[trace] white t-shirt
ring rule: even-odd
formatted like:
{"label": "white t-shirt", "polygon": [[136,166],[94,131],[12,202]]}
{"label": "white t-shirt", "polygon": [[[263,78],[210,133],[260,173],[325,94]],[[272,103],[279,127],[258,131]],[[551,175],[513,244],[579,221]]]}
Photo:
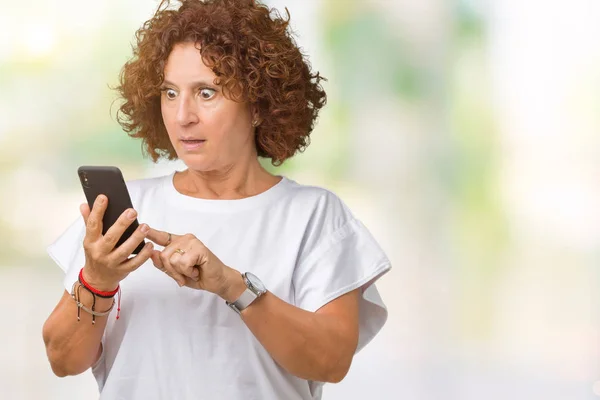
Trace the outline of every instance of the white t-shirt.
{"label": "white t-shirt", "polygon": [[[127,182],[134,208],[138,211],[138,220],[156,229],[179,234],[192,233],[227,265],[241,272],[249,271],[258,276],[270,292],[287,302],[305,310],[314,311],[343,294],[361,287],[359,350],[371,340],[385,323],[388,314],[373,282],[390,269],[390,262],[373,237],[337,196],[322,188],[301,185],[285,177],[272,188],[258,195],[238,200],[205,200],[182,195],[173,187],[173,173],[163,177]],[[211,293],[178,286],[176,282],[153,266],[150,260],[121,282],[122,295],[120,320],[115,319],[116,308],[109,317],[103,339],[103,354],[92,370],[99,387],[101,400],[206,399],[321,399],[322,383],[298,379],[279,366],[225,301]],[[64,286],[69,292],[84,262],[82,243],[85,231],[81,216],[48,249],[48,253],[65,272]]]}

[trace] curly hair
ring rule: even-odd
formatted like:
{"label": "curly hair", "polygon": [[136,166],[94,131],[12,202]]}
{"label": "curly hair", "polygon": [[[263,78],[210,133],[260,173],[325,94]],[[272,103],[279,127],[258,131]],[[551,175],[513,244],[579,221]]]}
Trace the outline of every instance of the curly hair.
{"label": "curly hair", "polygon": [[173,161],[177,156],[167,134],[161,114],[160,93],[166,61],[175,44],[183,42],[199,43],[202,60],[217,76],[214,83],[221,86],[226,97],[238,102],[248,102],[257,108],[260,124],[256,129],[255,140],[258,156],[271,159],[272,165],[279,165],[298,151],[304,151],[309,144],[309,136],[314,127],[319,111],[326,103],[326,94],[319,82],[324,79],[319,73],[312,73],[310,65],[296,44],[288,29],[290,16],[286,7],[287,19],[255,0],[180,0],[180,7],[172,7],[170,0],[163,0],[154,15],[136,33],[136,43],[133,47],[133,56],[123,67],[116,90],[123,101],[117,113],[117,121],[132,138],[142,138],[144,150],[156,162],[161,156]]}

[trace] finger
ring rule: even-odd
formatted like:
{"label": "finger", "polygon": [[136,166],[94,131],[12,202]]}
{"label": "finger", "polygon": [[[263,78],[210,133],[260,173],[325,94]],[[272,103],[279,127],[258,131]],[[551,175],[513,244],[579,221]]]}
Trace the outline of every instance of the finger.
{"label": "finger", "polygon": [[130,237],[117,248],[113,250],[111,257],[116,257],[114,258],[121,262],[127,259],[144,239],[146,235],[148,228],[148,224],[141,224],[133,233]]}
{"label": "finger", "polygon": [[[176,239],[180,237],[180,235],[172,234],[169,236],[168,232],[157,230],[150,228],[148,233],[147,238],[157,244],[165,247],[167,246]],[[171,239],[169,243],[169,238]]]}
{"label": "finger", "polygon": [[199,276],[199,272],[194,268],[196,257],[194,256],[190,256],[190,253],[184,253],[183,255],[175,251],[171,256],[169,260],[171,265],[175,271],[184,276],[195,280]]}
{"label": "finger", "polygon": [[[112,226],[108,229],[104,235],[103,239],[104,243],[104,248],[109,251],[113,250],[116,244],[126,230],[134,221],[137,216],[137,212],[133,209],[127,209],[122,213]],[[136,246],[138,245],[141,240],[138,240]]]}
{"label": "finger", "polygon": [[87,224],[88,217],[90,213],[90,209],[88,204],[86,203],[82,203],[80,206],[80,212],[83,218],[85,224]]}
{"label": "finger", "polygon": [[121,268],[122,268],[130,272],[137,269],[151,257],[154,247],[152,243],[148,242],[140,252],[136,256],[131,258],[122,264],[121,263]]}
{"label": "finger", "polygon": [[[179,271],[184,275],[188,277],[197,281],[199,277],[199,272],[198,268],[196,268],[199,257],[191,252],[187,252],[182,255],[176,252],[171,258],[171,264],[176,263]],[[173,257],[179,256],[176,262],[173,261]]]}
{"label": "finger", "polygon": [[87,218],[86,227],[86,236],[92,240],[96,240],[102,236],[102,219],[108,203],[108,198],[103,195],[98,195]]}
{"label": "finger", "polygon": [[174,249],[168,247],[160,253],[160,258],[163,266],[166,273],[168,273],[172,278],[176,280],[179,285],[181,286],[185,285],[185,277],[181,274],[171,265],[170,261],[170,257],[172,256]]}
{"label": "finger", "polygon": [[160,258],[160,254],[161,252],[157,250],[154,250],[152,253],[151,257],[152,261],[156,268],[157,268],[163,272],[165,271],[164,267]]}

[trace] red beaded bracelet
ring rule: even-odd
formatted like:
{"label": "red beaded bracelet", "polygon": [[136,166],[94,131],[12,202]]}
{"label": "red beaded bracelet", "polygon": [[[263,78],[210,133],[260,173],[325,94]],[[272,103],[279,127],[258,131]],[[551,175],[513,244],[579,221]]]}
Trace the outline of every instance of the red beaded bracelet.
{"label": "red beaded bracelet", "polygon": [[[88,283],[85,280],[83,276],[83,267],[79,273],[78,279],[81,285],[91,293],[96,296],[103,298],[112,298],[118,294],[118,299],[117,314],[116,319],[119,319],[120,315],[120,309],[121,311],[120,304],[121,297],[120,288],[119,284],[116,289],[112,291],[106,292],[108,291],[101,291],[94,288]],[[95,304],[95,298],[94,300],[94,306]]]}

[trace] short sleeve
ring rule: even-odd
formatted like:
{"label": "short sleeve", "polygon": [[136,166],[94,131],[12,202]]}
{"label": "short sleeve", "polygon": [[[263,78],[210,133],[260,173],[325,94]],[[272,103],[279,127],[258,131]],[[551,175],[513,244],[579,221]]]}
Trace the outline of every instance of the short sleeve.
{"label": "short sleeve", "polygon": [[[83,217],[79,216],[52,244],[47,247],[47,253],[63,271],[65,275],[63,283],[66,290],[70,292],[75,281],[77,281],[79,272],[85,263],[85,255],[83,247],[83,242],[85,235],[85,225]],[[141,190],[141,186],[145,184],[150,186],[155,185],[159,178],[155,179],[137,180],[126,182],[128,190],[134,206],[140,212],[139,206],[141,206],[142,201],[141,197],[144,192]]]}
{"label": "short sleeve", "polygon": [[83,241],[85,234],[85,225],[82,217],[80,217],[72,223],[56,240],[56,241],[47,247],[47,251],[49,255],[61,269],[65,272],[65,276],[63,282],[65,289],[70,292],[73,284],[77,279],[78,274],[80,270],[84,265],[85,261],[85,257],[83,249]]}
{"label": "short sleeve", "polygon": [[387,319],[387,310],[375,286],[375,281],[391,269],[391,265],[387,257],[366,227],[357,219],[349,218],[342,226],[316,241],[316,246],[296,267],[293,279],[295,306],[313,312],[342,295],[359,288],[362,292],[359,308],[359,339],[357,353],[380,331]]}

